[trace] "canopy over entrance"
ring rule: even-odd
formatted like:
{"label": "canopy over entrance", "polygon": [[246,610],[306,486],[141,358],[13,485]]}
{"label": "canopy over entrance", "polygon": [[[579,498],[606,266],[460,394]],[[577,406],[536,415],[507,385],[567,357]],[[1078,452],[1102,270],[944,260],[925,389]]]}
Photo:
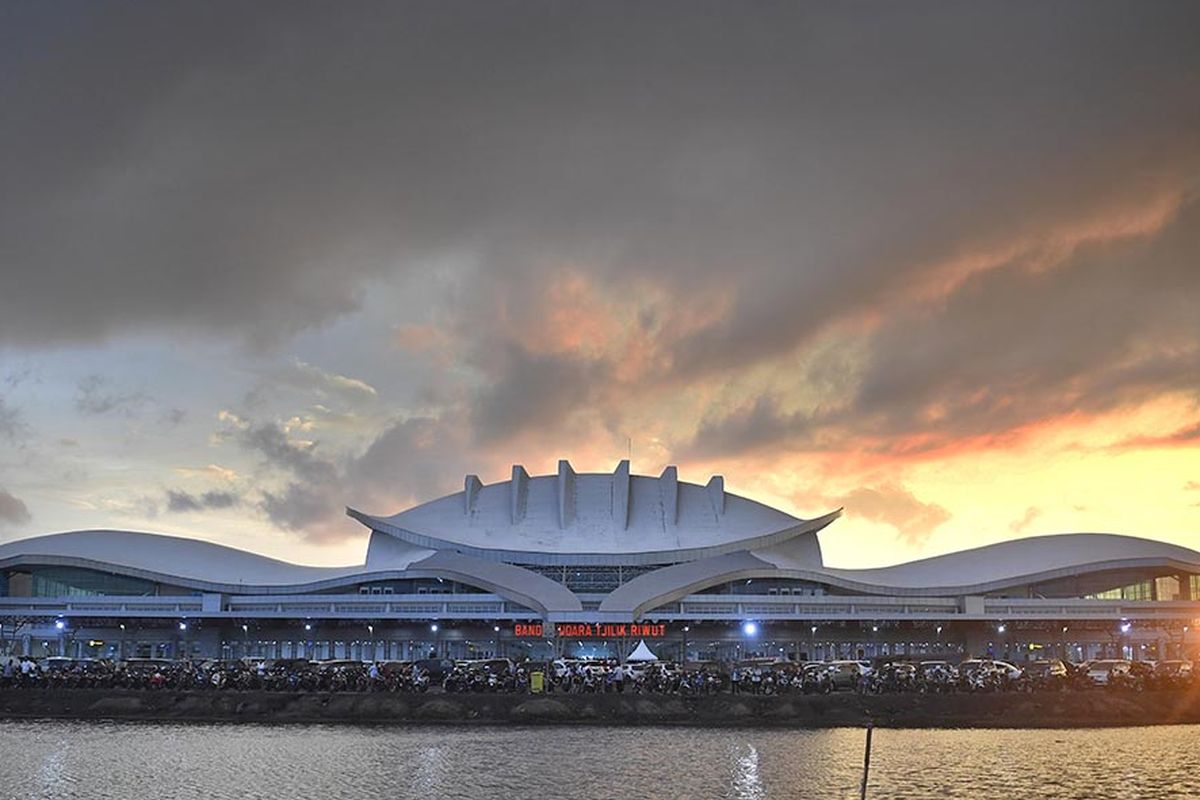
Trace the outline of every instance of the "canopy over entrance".
{"label": "canopy over entrance", "polygon": [[629,655],[626,660],[635,662],[654,661],[659,660],[657,656],[649,649],[643,640],[640,640],[638,646]]}

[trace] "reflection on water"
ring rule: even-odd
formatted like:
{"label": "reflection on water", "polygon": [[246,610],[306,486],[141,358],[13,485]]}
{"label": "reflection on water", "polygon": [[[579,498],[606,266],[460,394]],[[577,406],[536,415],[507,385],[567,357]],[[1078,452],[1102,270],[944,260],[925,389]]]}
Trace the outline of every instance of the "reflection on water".
{"label": "reflection on water", "polygon": [[[47,722],[0,722],[0,798],[195,798],[320,798],[326,800],[376,798],[575,798],[590,800],[625,798],[857,798],[864,736],[862,730],[792,731],[575,727],[379,727]],[[871,798],[1055,798],[1116,800],[1200,797],[1200,726],[1081,731],[875,731],[870,792]]]}
{"label": "reflection on water", "polygon": [[756,747],[752,744],[738,744],[735,749],[742,754],[737,757],[731,781],[731,796],[740,800],[758,800],[765,797],[765,792],[759,773],[758,752]]}

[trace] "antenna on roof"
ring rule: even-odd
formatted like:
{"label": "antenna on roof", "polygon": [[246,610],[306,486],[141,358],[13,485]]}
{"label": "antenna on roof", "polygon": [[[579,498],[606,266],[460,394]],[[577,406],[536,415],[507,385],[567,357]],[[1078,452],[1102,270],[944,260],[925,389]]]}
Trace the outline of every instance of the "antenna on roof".
{"label": "antenna on roof", "polygon": [[632,459],[632,441],[631,437],[627,437],[627,459],[631,461]]}

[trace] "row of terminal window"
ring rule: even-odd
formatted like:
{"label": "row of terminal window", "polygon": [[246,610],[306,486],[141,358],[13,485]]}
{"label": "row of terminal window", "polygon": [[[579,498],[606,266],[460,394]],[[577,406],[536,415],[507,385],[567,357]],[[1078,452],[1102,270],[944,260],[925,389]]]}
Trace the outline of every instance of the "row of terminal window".
{"label": "row of terminal window", "polygon": [[[394,594],[394,588],[390,586],[359,586],[359,595],[390,595]],[[416,587],[415,593],[420,595],[427,594],[453,594],[451,588]]]}

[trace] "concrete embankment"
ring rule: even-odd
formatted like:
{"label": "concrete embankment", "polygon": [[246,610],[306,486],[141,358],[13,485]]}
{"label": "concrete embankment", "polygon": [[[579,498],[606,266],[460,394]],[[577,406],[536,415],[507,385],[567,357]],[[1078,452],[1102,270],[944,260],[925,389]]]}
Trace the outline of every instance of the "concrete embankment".
{"label": "concrete embankment", "polygon": [[383,723],[514,724],[585,724],[780,727],[809,728],[874,725],[892,727],[1084,727],[1200,723],[1200,692],[1173,691],[1136,693],[1094,691],[1035,694],[957,695],[944,696],[911,694],[870,696],[855,695],[758,697],[722,695],[693,698],[654,695],[614,694],[588,695],[361,694],[89,689],[43,691],[0,689],[0,718],[45,718],[195,721]]}

